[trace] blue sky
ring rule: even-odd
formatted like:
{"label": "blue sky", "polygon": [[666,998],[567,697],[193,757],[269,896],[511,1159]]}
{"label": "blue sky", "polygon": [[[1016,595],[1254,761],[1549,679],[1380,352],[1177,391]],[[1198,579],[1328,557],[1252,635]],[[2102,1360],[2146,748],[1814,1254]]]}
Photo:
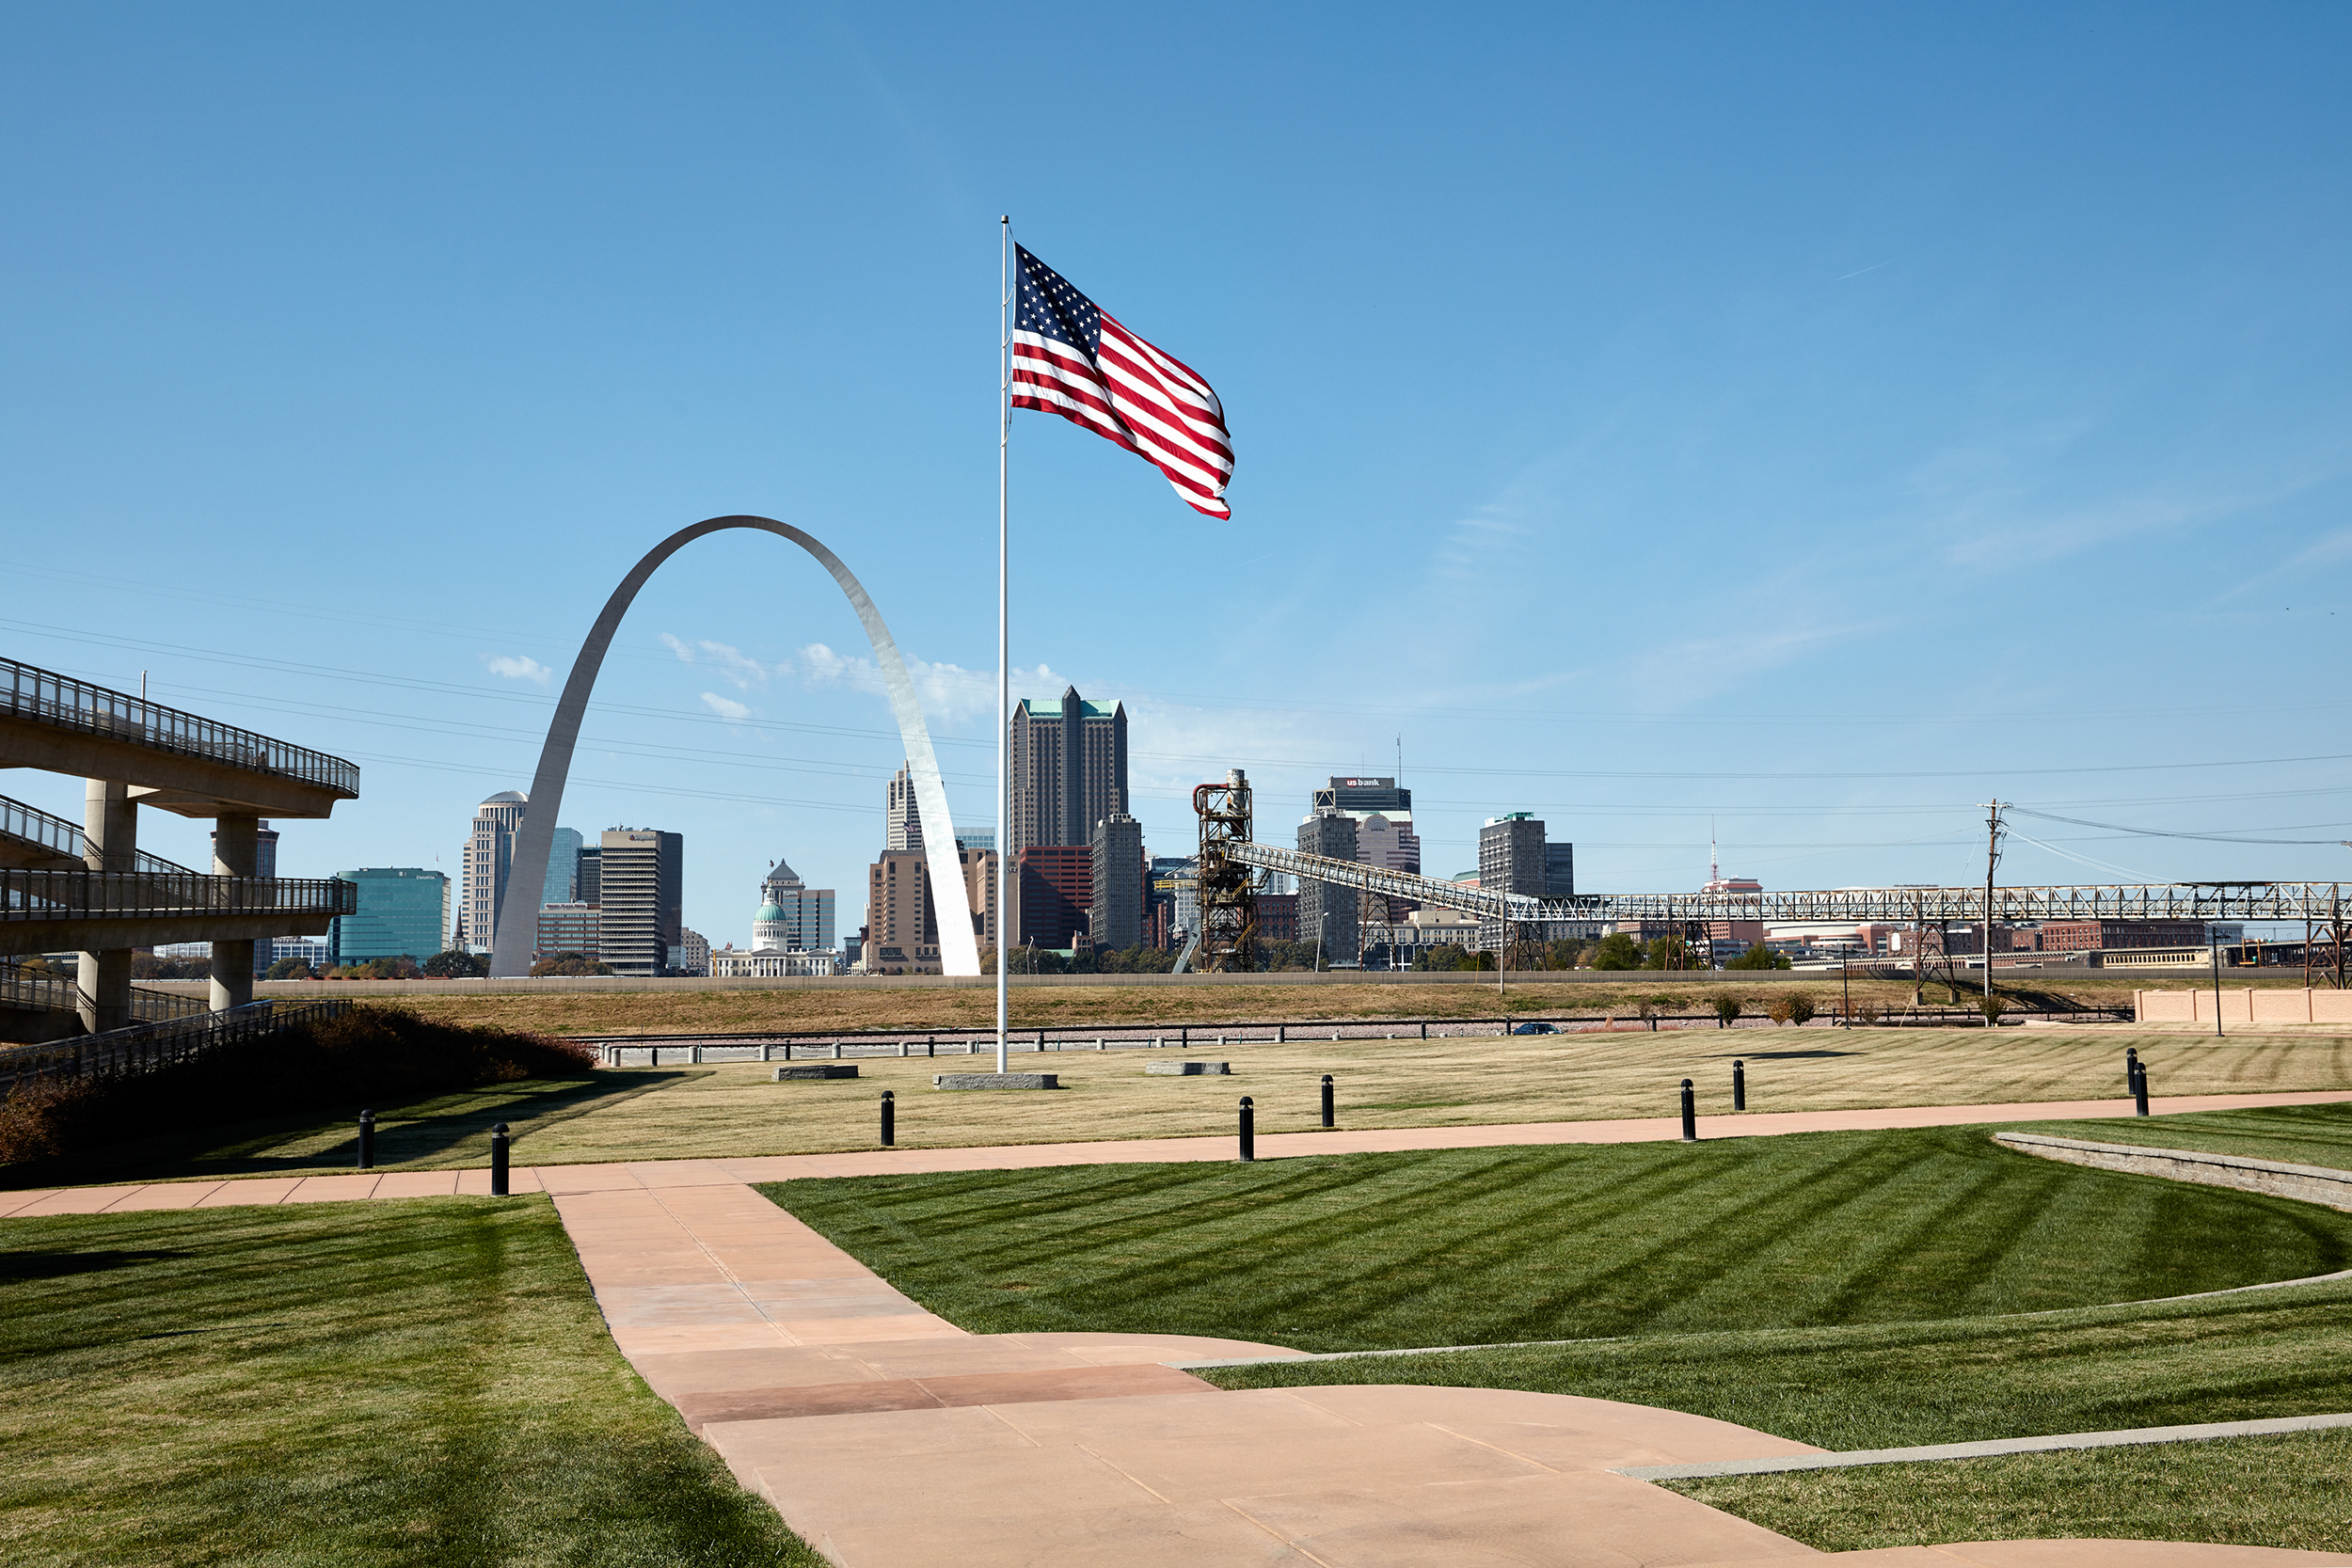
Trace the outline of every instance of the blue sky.
{"label": "blue sky", "polygon": [[[1137,811],[1155,851],[1190,845],[1189,785],[1240,765],[1258,782],[1265,836],[1286,838],[1321,775],[1405,767],[1433,871],[1469,866],[1483,818],[1531,809],[1577,845],[1583,888],[1695,886],[1713,827],[1725,867],[1780,888],[1980,878],[1982,800],[2136,828],[2322,842],[2233,846],[2019,818],[2005,881],[2352,873],[2344,657],[2352,616],[2349,12],[2331,5],[1472,7],[906,8],[544,6],[1,8],[1,519],[8,552],[0,650],[285,736],[360,761],[365,793],[328,822],[286,825],[285,871],[453,863],[475,800],[528,782],[552,692],[597,604],[644,547],[707,515],[762,512],[809,528],[859,571],[924,674],[960,828],[991,827],[997,224],[1220,390],[1238,451],[1230,526],[1200,520],[1138,460],[1057,420],[1023,413],[1012,431],[1017,689],[1128,703]],[[563,821],[686,832],[688,924],[740,942],[769,859],[839,889],[851,926],[898,749],[854,620],[816,567],[776,540],[735,535],[692,546],[640,598],[600,687]],[[148,846],[194,860],[203,829],[150,813]],[[18,774],[5,790],[78,814],[76,783]]]}

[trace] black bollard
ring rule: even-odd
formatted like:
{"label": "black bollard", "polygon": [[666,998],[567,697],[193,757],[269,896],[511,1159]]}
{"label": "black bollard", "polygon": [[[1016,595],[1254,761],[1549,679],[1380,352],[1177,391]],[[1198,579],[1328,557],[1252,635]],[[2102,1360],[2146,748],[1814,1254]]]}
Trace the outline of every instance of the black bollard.
{"label": "black bollard", "polygon": [[2147,1068],[2145,1063],[2137,1063],[2134,1088],[2136,1116],[2144,1117],[2150,1115],[2150,1099]]}
{"label": "black bollard", "polygon": [[1697,1142],[1694,1092],[1692,1079],[1681,1080],[1680,1099],[1682,1129],[1682,1141]]}
{"label": "black bollard", "polygon": [[492,1196],[509,1196],[509,1177],[510,1141],[508,1124],[500,1121],[492,1127],[490,1180]]}
{"label": "black bollard", "polygon": [[372,1170],[374,1161],[374,1143],[375,1124],[374,1112],[363,1109],[358,1117],[358,1169]]}
{"label": "black bollard", "polygon": [[884,1147],[895,1147],[895,1097],[893,1091],[885,1090],[882,1096],[881,1108],[881,1132],[880,1142]]}
{"label": "black bollard", "polygon": [[2138,1078],[2140,1067],[2136,1048],[2127,1048],[2126,1056],[2126,1075],[2127,1092],[2131,1092]]}
{"label": "black bollard", "polygon": [[1334,1086],[1332,1075],[1326,1073],[1321,1080],[1321,1126],[1326,1129],[1333,1129],[1335,1125],[1335,1108]]}
{"label": "black bollard", "polygon": [[1252,1099],[1247,1095],[1240,1099],[1238,1117],[1239,1160],[1245,1163],[1254,1162],[1254,1111]]}
{"label": "black bollard", "polygon": [[1735,1060],[1732,1078],[1733,1091],[1733,1107],[1735,1111],[1744,1111],[1746,1107],[1746,1092],[1743,1061]]}

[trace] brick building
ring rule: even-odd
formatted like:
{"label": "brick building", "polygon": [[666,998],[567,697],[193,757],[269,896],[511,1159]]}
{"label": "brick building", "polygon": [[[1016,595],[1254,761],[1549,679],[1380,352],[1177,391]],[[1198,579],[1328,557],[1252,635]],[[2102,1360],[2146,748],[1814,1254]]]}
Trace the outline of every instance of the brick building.
{"label": "brick building", "polygon": [[1089,916],[1093,895],[1092,853],[1089,845],[1033,845],[1022,850],[1018,863],[1018,887],[1016,945],[1067,950],[1073,947],[1079,935],[1089,933]]}
{"label": "brick building", "polygon": [[2043,952],[2130,948],[2185,948],[2203,945],[2207,939],[2205,923],[2192,920],[2090,920],[2043,923],[2040,927],[2041,948]]}

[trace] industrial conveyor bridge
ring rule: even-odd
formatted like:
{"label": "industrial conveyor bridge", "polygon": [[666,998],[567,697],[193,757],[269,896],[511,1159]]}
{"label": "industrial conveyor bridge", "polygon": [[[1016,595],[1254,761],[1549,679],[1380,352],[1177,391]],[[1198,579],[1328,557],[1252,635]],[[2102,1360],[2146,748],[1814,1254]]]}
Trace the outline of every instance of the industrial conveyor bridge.
{"label": "industrial conveyor bridge", "polygon": [[[1218,847],[1225,856],[1241,864],[1520,925],[1704,922],[1954,924],[1980,922],[1988,915],[1985,888],[1908,886],[1780,892],[1597,894],[1556,898],[1500,894],[1424,877],[1244,840],[1224,840]],[[1991,914],[1994,922],[2022,923],[2105,920],[2175,920],[2336,921],[2342,913],[2342,882],[2228,881],[2133,884],[2080,884],[1994,887]]]}

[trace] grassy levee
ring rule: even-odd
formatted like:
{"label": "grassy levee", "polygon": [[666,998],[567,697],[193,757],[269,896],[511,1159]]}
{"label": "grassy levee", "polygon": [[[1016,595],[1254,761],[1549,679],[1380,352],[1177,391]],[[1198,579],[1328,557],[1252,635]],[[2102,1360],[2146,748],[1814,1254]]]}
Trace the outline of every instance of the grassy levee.
{"label": "grassy levee", "polygon": [[2352,1216],[2282,1199],[2040,1161],[2000,1148],[1979,1129],[1806,1134],[1714,1143],[1524,1148],[1288,1159],[1252,1164],[1129,1165],[791,1181],[762,1190],[931,1309],[976,1332],[1080,1330],[1205,1334],[1320,1352],[1691,1334],[1978,1318],[2174,1295],[2328,1273],[2352,1265]]}
{"label": "grassy levee", "polygon": [[[388,1169],[483,1165],[489,1125],[509,1121],[518,1163],[546,1164],[788,1154],[872,1147],[882,1090],[897,1093],[900,1147],[941,1148],[1175,1136],[1230,1137],[1237,1096],[1253,1096],[1262,1132],[1314,1131],[1321,1074],[1334,1074],[1343,1128],[1442,1127],[1672,1116],[1680,1077],[1696,1080],[1704,1117],[1729,1115],[1731,1061],[1746,1061],[1751,1113],[2111,1098],[2122,1110],[2122,1051],[2137,1044],[2169,1094],[2352,1090],[2352,1036],[2249,1037],[2219,1042],[2171,1036],[2069,1030],[1707,1031],[1327,1041],[1195,1047],[1191,1054],[1229,1058],[1232,1076],[1148,1077],[1143,1066],[1175,1051],[1018,1053],[1013,1065],[1059,1073],[1064,1088],[1052,1094],[935,1093],[931,1074],[978,1066],[985,1057],[866,1058],[858,1080],[777,1084],[759,1063],[598,1071],[584,1079],[521,1082],[371,1105],[378,1114],[378,1164]],[[72,1163],[0,1170],[0,1184],[15,1186],[312,1172],[351,1167],[357,1102],[339,1111],[189,1128],[106,1147]]]}
{"label": "grassy levee", "polygon": [[2331,1432],[2187,1444],[2112,1449],[1663,1483],[1678,1491],[1830,1552],[1934,1543],[2022,1539],[2157,1539],[2341,1552],[2352,1543],[2352,1435]]}
{"label": "grassy levee", "polygon": [[[1750,1016],[1760,1016],[1770,999],[1793,988],[1806,990],[1825,1008],[1844,993],[1837,974],[1752,976],[1720,973],[1704,979],[1661,972],[1582,973],[1572,981],[1514,974],[1501,996],[1492,974],[1451,983],[1222,984],[1204,975],[1140,985],[1014,985],[1009,1002],[1015,1028],[1322,1019],[1545,1017],[1629,1012],[1644,998],[1664,998],[1666,1010],[1706,1014],[1720,996],[1740,997]],[[993,991],[986,987],[883,989],[814,986],[804,989],[576,992],[485,990],[480,995],[403,994],[398,1006],[452,1022],[563,1034],[964,1029],[993,1028]],[[1996,976],[1995,987],[2019,1006],[2048,996],[2097,1006],[2128,1006],[2135,988],[2184,986],[2184,980],[2095,972],[2058,978],[2038,973]],[[1915,990],[1909,981],[1856,978],[1851,983],[1853,1001],[1893,1007],[1910,1005]],[[1952,1000],[1942,984],[1931,984],[1926,1000],[1939,1006]],[[2232,985],[2284,986],[2285,980],[2232,978]],[[1973,1006],[1978,990],[1963,986],[1955,1005]]]}
{"label": "grassy levee", "polygon": [[2240,1155],[2257,1159],[2328,1168],[2352,1168],[2352,1105],[2332,1104],[2310,1106],[2280,1106],[2173,1116],[2123,1122],[2074,1120],[2023,1124],[2009,1130],[2138,1147],[2156,1147]]}
{"label": "grassy levee", "polygon": [[21,1568],[101,1564],[326,1563],[358,1565],[597,1565],[601,1568],[821,1564],[636,1378],[607,1337],[572,1248],[544,1197],[53,1217],[7,1222],[0,1268],[0,1556]]}

